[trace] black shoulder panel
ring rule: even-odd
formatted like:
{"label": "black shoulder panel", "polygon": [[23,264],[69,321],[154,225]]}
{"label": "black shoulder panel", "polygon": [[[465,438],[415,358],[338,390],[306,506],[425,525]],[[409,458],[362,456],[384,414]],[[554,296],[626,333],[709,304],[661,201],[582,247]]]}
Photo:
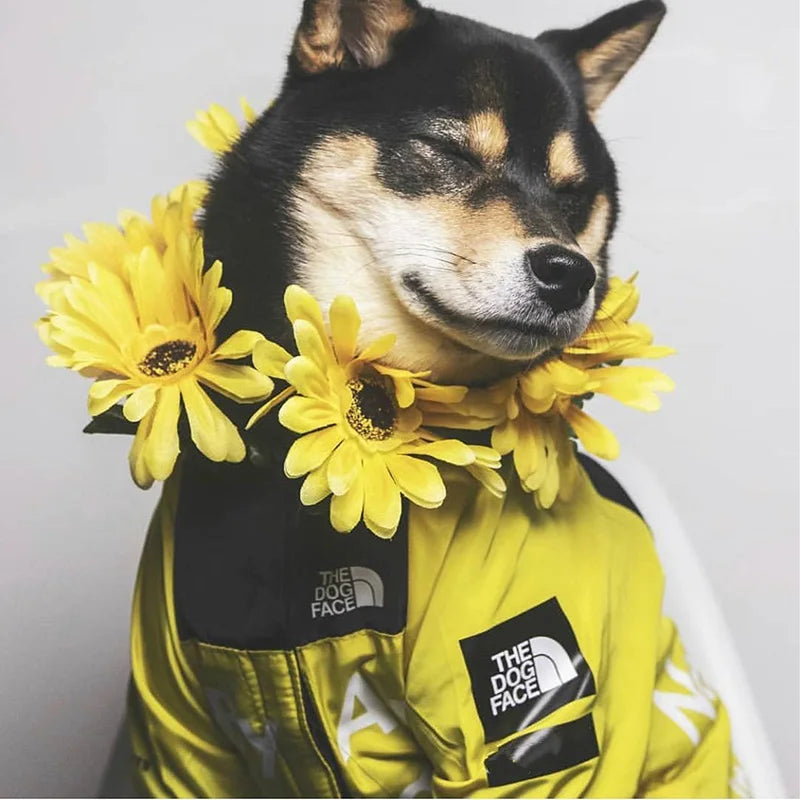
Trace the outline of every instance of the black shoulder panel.
{"label": "black shoulder panel", "polygon": [[622,486],[609,472],[596,461],[583,453],[578,453],[579,461],[588,475],[598,493],[605,498],[627,508],[644,520],[643,515]]}
{"label": "black shoulder panel", "polygon": [[180,637],[240,649],[290,649],[322,638],[345,635],[364,628],[394,634],[405,627],[407,600],[407,528],[401,526],[393,540],[383,541],[361,526],[348,535],[340,535],[329,526],[327,501],[312,509],[302,509],[297,498],[299,487],[279,473],[244,466],[214,472],[186,459],[183,468],[175,529],[174,596]]}

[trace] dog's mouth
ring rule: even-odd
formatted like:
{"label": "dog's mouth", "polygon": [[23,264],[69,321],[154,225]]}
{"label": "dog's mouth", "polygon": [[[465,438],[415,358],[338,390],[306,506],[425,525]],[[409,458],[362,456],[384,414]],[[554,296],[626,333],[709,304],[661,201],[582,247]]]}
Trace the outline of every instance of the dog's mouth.
{"label": "dog's mouth", "polygon": [[586,301],[576,308],[557,312],[538,299],[533,291],[529,300],[514,304],[514,308],[499,308],[493,312],[469,313],[456,308],[424,283],[418,275],[409,273],[402,276],[402,302],[411,313],[450,338],[471,350],[493,358],[509,361],[532,361],[546,354],[563,348],[580,337],[589,325],[594,311],[594,297],[591,293]]}

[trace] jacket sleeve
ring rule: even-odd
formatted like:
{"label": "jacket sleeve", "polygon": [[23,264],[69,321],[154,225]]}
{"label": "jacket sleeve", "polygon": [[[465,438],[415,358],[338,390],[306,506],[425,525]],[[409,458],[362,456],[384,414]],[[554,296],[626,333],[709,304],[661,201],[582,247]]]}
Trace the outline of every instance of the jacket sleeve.
{"label": "jacket sleeve", "polygon": [[656,677],[649,740],[638,796],[645,797],[735,797],[746,795],[741,774],[732,753],[729,721],[726,710],[714,692],[689,665],[677,630],[671,621],[664,619],[662,623],[660,655]]}
{"label": "jacket sleeve", "polygon": [[131,641],[132,677],[128,708],[128,724],[134,756],[134,784],[145,797],[232,797],[257,796],[259,792],[243,758],[212,713],[211,703],[199,683],[178,637],[172,595],[172,527],[175,515],[177,480],[173,479],[167,485],[151,526],[141,561],[134,598]]}

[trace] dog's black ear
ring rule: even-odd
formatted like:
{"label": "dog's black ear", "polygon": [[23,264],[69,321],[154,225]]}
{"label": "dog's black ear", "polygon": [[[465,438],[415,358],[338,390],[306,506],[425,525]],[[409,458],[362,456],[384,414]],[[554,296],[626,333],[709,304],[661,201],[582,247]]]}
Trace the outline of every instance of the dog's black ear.
{"label": "dog's black ear", "polygon": [[417,0],[304,0],[302,18],[295,37],[291,60],[293,67],[306,74],[316,74],[337,68],[373,68],[381,66],[390,59],[395,38],[413,27],[421,10]]}
{"label": "dog's black ear", "polygon": [[574,63],[583,79],[586,104],[590,112],[594,112],[638,59],[651,40],[666,12],[666,8],[662,0],[641,0],[608,13],[585,26],[574,30],[552,30],[541,35],[537,40],[552,47],[561,55]]}

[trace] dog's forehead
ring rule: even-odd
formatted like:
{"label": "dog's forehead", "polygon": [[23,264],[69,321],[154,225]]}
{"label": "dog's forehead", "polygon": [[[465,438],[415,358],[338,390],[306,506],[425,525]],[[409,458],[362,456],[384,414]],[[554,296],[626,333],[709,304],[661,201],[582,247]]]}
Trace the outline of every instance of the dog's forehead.
{"label": "dog's forehead", "polygon": [[445,25],[439,27],[433,38],[428,41],[428,55],[439,64],[431,76],[435,82],[437,71],[448,81],[456,84],[463,98],[477,108],[501,104],[506,106],[515,102],[536,104],[545,113],[549,112],[555,101],[568,99],[570,93],[560,67],[536,39],[499,30],[469,19],[447,15]]}
{"label": "dog's forehead", "polygon": [[460,133],[462,139],[470,134],[479,139],[497,142],[505,138],[526,137],[546,143],[564,128],[575,128],[581,105],[558,68],[533,41],[517,37],[498,38],[486,36],[477,40],[457,41],[442,49],[437,56],[432,48],[422,63],[408,64],[409,76],[416,76],[405,88],[406,97],[415,105],[415,114],[409,117],[425,124],[434,133]]}

